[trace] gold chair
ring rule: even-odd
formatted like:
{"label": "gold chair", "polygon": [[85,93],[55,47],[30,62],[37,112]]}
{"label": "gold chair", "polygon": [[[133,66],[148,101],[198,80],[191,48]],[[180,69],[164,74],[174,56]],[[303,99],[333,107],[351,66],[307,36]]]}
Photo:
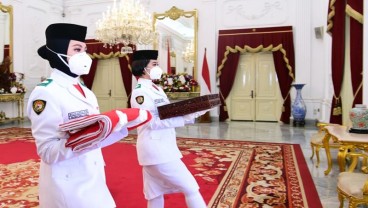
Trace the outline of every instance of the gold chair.
{"label": "gold chair", "polygon": [[[337,185],[338,198],[340,202],[340,208],[343,208],[344,203],[344,199],[348,199],[349,203],[349,208],[355,208],[361,204],[368,204],[368,170],[367,163],[368,155],[364,152],[352,152],[347,155],[350,159],[351,163],[347,171],[339,173]],[[363,160],[360,172],[354,172],[359,161],[360,156]]]}
{"label": "gold chair", "polygon": [[[312,151],[312,155],[311,155],[310,159],[314,159],[313,158],[315,154],[317,159],[316,167],[319,167],[320,161],[319,152],[321,148],[324,148],[323,143],[323,139],[326,135],[325,131],[323,129],[325,126],[330,125],[335,125],[333,124],[326,123],[320,122],[317,123],[318,131],[318,132],[312,135],[310,143]],[[329,144],[330,148],[334,148],[336,149],[340,147],[341,146],[337,143],[334,143],[331,139]]]}

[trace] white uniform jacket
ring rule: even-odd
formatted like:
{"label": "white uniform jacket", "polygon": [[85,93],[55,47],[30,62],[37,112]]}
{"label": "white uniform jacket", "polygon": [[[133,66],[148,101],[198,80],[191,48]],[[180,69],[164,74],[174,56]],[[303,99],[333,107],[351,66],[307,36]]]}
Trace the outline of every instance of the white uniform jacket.
{"label": "white uniform jacket", "polygon": [[[32,133],[36,143],[37,152],[41,159],[39,185],[39,199],[41,208],[109,208],[116,207],[115,203],[109,191],[105,181],[104,162],[101,149],[97,148],[82,152],[72,152],[71,148],[66,148],[65,143],[68,136],[58,130],[60,124],[76,118],[99,113],[99,107],[94,93],[81,84],[85,97],[72,85],[78,83],[79,79],[71,77],[58,70],[54,70],[49,79],[36,86],[30,95],[27,107],[27,113],[31,123]],[[112,134],[108,137],[117,137],[122,138],[127,136],[117,132]]]}
{"label": "white uniform jacket", "polygon": [[139,78],[137,85],[132,92],[130,101],[131,101],[131,108],[138,108],[150,111],[152,118],[150,122],[142,126],[137,128],[138,135],[137,146],[137,154],[140,165],[155,165],[165,163],[182,158],[182,155],[176,144],[176,136],[175,127],[180,127],[185,125],[184,118],[180,116],[172,118],[160,120],[157,109],[158,106],[165,105],[170,103],[164,91],[159,87],[157,87],[150,79]]}

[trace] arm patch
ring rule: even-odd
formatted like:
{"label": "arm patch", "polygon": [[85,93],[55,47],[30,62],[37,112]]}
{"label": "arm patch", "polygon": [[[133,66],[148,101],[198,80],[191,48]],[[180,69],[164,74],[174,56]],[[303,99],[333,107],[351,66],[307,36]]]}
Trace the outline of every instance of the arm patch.
{"label": "arm patch", "polygon": [[140,104],[142,104],[144,101],[144,96],[138,96],[135,98],[137,103]]}
{"label": "arm patch", "polygon": [[36,114],[39,115],[42,113],[46,106],[46,101],[44,100],[34,100],[32,104],[33,109]]}

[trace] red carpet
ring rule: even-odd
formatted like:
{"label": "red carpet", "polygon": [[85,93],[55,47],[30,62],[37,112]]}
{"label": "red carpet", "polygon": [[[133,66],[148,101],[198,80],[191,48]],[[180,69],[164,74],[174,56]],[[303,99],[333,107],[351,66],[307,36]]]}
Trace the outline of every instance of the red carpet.
{"label": "red carpet", "polygon": [[[200,185],[202,194],[209,207],[310,207],[317,208],[322,207],[304,158],[299,145],[287,144],[245,142],[224,140],[215,140],[188,138],[178,138],[178,144],[184,156],[183,160],[195,177]],[[0,129],[0,203],[1,207],[38,207],[37,194],[38,160],[33,139],[29,129],[16,128]],[[106,165],[107,182],[118,208],[143,208],[147,205],[142,192],[142,178],[141,169],[137,162],[135,147],[135,137],[131,136],[121,142],[103,149]],[[165,195],[165,208],[185,208],[184,197],[180,194]]]}
{"label": "red carpet", "polygon": [[[114,197],[118,207],[136,208],[137,207],[145,207],[146,205],[142,189],[143,186],[142,179],[141,167],[138,165],[137,160],[135,146],[135,139],[133,137],[127,139],[126,143],[120,143],[117,145],[112,145],[103,149],[104,156],[106,163],[106,172],[107,182],[111,192]],[[200,177],[196,177],[197,180],[201,188],[200,190],[206,202],[209,202],[217,187],[220,181],[216,180],[211,181],[204,180]],[[186,208],[183,194],[180,194],[165,195],[165,207],[172,208]],[[190,164],[194,166],[196,158],[195,154],[193,154],[186,148],[181,148],[182,151],[185,156],[183,160],[187,165]],[[197,173],[200,171],[196,171],[192,168],[192,173]],[[230,160],[226,166],[230,166]],[[222,173],[221,179],[223,177]]]}

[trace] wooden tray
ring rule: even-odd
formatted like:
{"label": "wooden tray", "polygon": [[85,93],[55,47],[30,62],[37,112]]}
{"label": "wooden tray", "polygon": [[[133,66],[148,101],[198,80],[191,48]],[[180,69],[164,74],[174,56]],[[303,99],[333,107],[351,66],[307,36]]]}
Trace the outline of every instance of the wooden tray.
{"label": "wooden tray", "polygon": [[158,107],[158,111],[160,119],[164,119],[169,118],[186,115],[192,113],[204,110],[207,110],[217,106],[221,104],[219,94],[208,94],[210,95],[205,95],[185,100],[180,101],[173,103],[161,106]]}

